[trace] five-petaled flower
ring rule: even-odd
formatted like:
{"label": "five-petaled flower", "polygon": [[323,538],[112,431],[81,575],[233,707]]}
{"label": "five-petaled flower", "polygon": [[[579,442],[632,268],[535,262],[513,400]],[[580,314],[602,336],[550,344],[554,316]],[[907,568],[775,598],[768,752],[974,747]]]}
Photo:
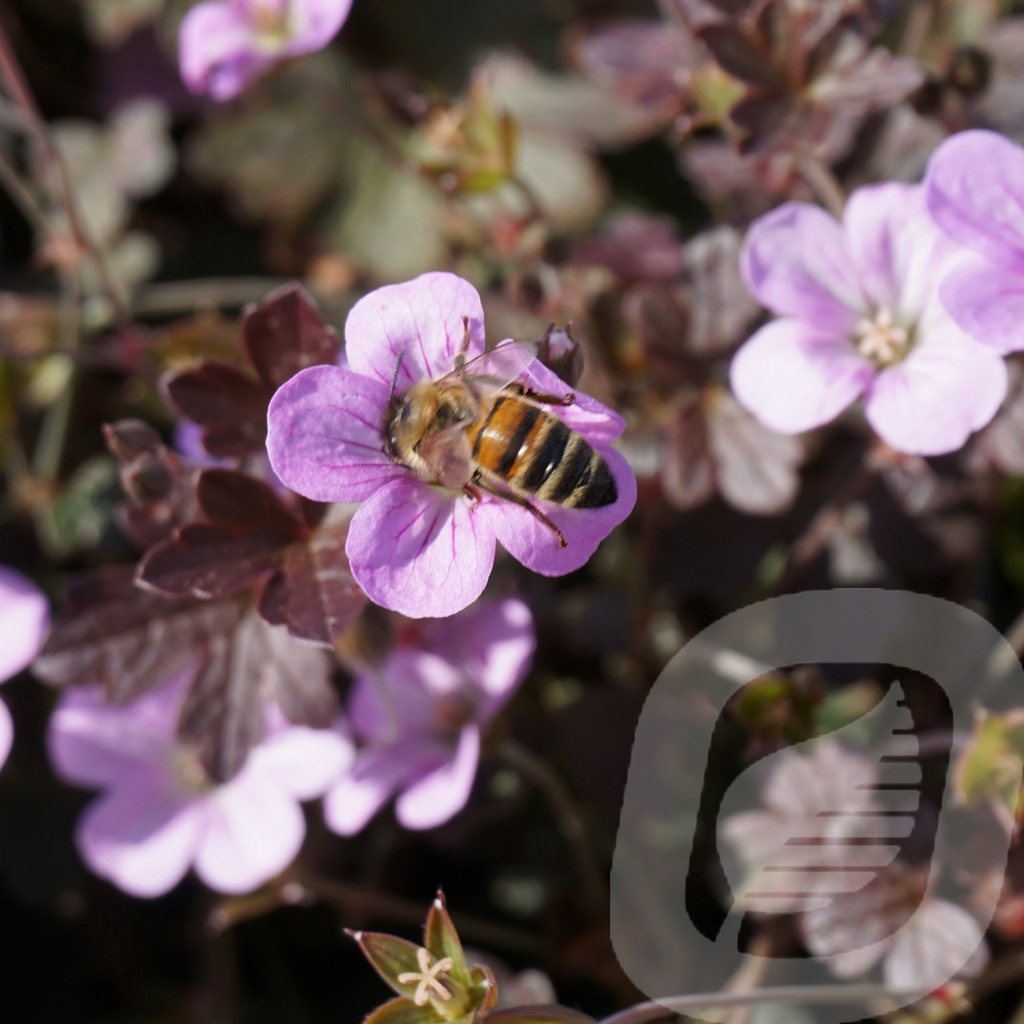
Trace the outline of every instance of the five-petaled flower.
{"label": "five-petaled flower", "polygon": [[943,143],[931,157],[925,182],[928,207],[937,223],[949,236],[977,255],[963,262],[946,278],[941,290],[943,301],[956,322],[974,338],[1003,352],[1024,350],[1024,149],[992,131],[974,130],[956,134]]}
{"label": "five-petaled flower", "polygon": [[941,280],[965,258],[963,251],[939,230],[927,212],[923,187],[889,183],[861,188],[850,196],[841,223],[814,205],[792,202],[779,207],[753,224],[741,258],[743,275],[753,295],[779,317],[756,332],[738,352],[731,366],[731,383],[738,399],[767,426],[781,433],[798,433],[827,423],[861,397],[867,420],[879,437],[896,451],[927,456],[954,451],[994,416],[1007,390],[1006,369],[997,351],[979,345],[961,330],[945,310],[939,295]]}
{"label": "five-petaled flower", "polygon": [[[45,596],[25,577],[11,569],[0,567],[0,683],[15,676],[30,664],[38,652],[49,624],[49,607]],[[13,724],[6,705],[0,702],[0,766],[6,761],[13,739]]]}
{"label": "five-petaled flower", "polygon": [[413,1001],[416,1006],[425,1006],[432,994],[443,1001],[451,1001],[452,993],[444,985],[440,976],[454,967],[454,960],[450,957],[445,957],[431,964],[432,957],[427,949],[420,947],[417,951],[417,962],[420,969],[416,972],[405,972],[398,975],[397,979],[400,984],[416,984]]}
{"label": "five-petaled flower", "polygon": [[480,756],[481,726],[505,704],[527,673],[536,646],[532,618],[525,604],[515,599],[506,599],[449,619],[429,624],[417,646],[397,649],[375,672],[357,678],[348,707],[354,731],[363,744],[350,770],[324,797],[324,814],[329,827],[346,836],[358,832],[392,795],[400,793],[395,807],[398,819],[406,828],[423,829],[441,825],[461,809],[469,799]]}
{"label": "five-petaled flower", "polygon": [[180,72],[187,87],[195,93],[208,94],[218,101],[225,101],[239,94],[251,80],[282,59],[322,49],[329,43],[347,18],[352,0],[205,0],[190,10],[182,22],[179,39]]}
{"label": "five-petaled flower", "polygon": [[77,826],[76,843],[88,868],[134,896],[155,897],[172,889],[192,864],[204,883],[221,892],[240,893],[254,889],[285,869],[301,848],[306,825],[298,802],[320,796],[350,762],[354,748],[342,730],[318,730],[288,725],[275,707],[271,713],[267,737],[250,755],[242,771],[226,784],[216,786],[205,774],[194,751],[176,741],[175,726],[183,693],[181,676],[125,706],[110,706],[94,686],[66,691],[50,722],[49,751],[57,772],[70,783],[104,789],[104,794],[87,808]]}
{"label": "five-petaled flower", "polygon": [[[425,478],[386,454],[385,431],[392,394],[402,396],[416,382],[437,380],[451,373],[464,344],[467,361],[485,352],[481,298],[469,283],[449,273],[430,273],[404,284],[383,287],[365,297],[350,311],[345,330],[348,367],[318,366],[303,370],[280,388],[270,404],[267,446],[273,468],[285,485],[309,499],[330,502],[363,502],[352,518],[346,549],[354,577],[373,602],[412,617],[444,617],[464,609],[482,593],[493,566],[496,540],[526,567],[545,575],[561,575],[583,566],[606,535],[630,513],[636,498],[636,480],[624,457],[609,445],[625,429],[622,418],[595,400],[577,391],[572,405],[549,409],[603,458],[615,482],[615,501],[597,508],[575,508],[533,499],[542,516],[507,497],[484,493],[474,496]],[[525,387],[544,396],[564,396],[572,390],[535,359],[516,378]],[[563,548],[552,525],[565,537]]]}

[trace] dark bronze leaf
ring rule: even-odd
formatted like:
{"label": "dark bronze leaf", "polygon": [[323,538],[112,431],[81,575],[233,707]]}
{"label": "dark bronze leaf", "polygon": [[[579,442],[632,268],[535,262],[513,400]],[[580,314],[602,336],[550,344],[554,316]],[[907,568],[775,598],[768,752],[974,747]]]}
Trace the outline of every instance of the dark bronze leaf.
{"label": "dark bronze leaf", "polygon": [[262,481],[246,474],[227,469],[205,469],[199,476],[196,490],[198,503],[202,512],[212,523],[241,531],[258,530],[287,542],[305,536],[305,525],[288,507],[274,489]]}
{"label": "dark bronze leaf", "polygon": [[196,658],[210,637],[230,633],[241,613],[236,601],[210,602],[173,599],[137,588],[130,565],[94,570],[75,579],[68,590],[63,612],[59,615],[33,668],[38,677],[54,685],[101,684],[110,701],[123,704],[175,674]]}
{"label": "dark bronze leaf", "polygon": [[202,361],[194,367],[166,374],[160,381],[160,389],[171,408],[184,417],[208,428],[235,426],[239,424],[265,424],[266,412],[272,393],[266,385],[232,366],[215,361]]}
{"label": "dark bronze leaf", "polygon": [[761,50],[751,38],[734,26],[723,24],[710,24],[701,29],[699,35],[723,70],[746,83],[764,88],[773,88],[783,85],[783,76],[769,54]]}
{"label": "dark bronze leaf", "polygon": [[271,389],[277,388],[301,370],[311,366],[337,363],[340,353],[340,345],[336,331],[324,322],[313,299],[299,283],[293,283],[273,291],[260,303],[245,310],[242,320],[243,343],[251,362],[262,381]]}

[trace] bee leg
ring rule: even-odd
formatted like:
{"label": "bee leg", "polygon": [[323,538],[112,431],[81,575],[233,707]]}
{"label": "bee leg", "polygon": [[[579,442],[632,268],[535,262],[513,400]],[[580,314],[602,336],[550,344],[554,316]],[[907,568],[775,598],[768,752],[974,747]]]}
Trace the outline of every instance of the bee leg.
{"label": "bee leg", "polygon": [[480,488],[470,483],[463,486],[463,493],[471,500],[470,512],[482,501],[483,494]]}
{"label": "bee leg", "polygon": [[530,514],[553,532],[557,538],[559,548],[564,548],[568,545],[565,536],[546,514],[527,499],[512,491],[495,486],[482,478],[475,480],[479,490],[485,491],[504,500],[517,504],[527,510]]}
{"label": "bee leg", "polygon": [[505,389],[508,393],[519,396],[529,401],[539,404],[567,407],[575,404],[575,394],[571,392],[561,395],[556,395],[534,391],[519,383],[507,385]]}

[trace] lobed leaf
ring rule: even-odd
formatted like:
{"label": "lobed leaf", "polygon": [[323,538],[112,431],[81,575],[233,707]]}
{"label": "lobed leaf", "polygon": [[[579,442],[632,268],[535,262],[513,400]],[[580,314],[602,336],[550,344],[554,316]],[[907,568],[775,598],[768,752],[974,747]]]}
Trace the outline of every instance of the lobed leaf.
{"label": "lobed leaf", "polygon": [[697,35],[707,46],[718,63],[724,71],[746,83],[764,88],[775,88],[783,85],[784,77],[768,53],[764,51],[745,33],[734,26],[726,24],[711,24],[702,28]]}

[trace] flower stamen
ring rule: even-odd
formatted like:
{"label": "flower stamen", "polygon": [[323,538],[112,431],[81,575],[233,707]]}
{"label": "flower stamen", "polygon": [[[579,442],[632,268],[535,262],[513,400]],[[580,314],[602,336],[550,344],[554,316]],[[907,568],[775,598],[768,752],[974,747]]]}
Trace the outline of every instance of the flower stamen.
{"label": "flower stamen", "polygon": [[428,950],[422,947],[417,950],[417,960],[420,968],[420,972],[405,972],[399,975],[397,979],[400,984],[411,984],[416,983],[417,987],[412,999],[416,1006],[424,1006],[432,994],[444,1001],[450,1001],[454,996],[442,983],[438,976],[453,968],[454,962],[451,957],[444,957],[431,965],[431,956]]}
{"label": "flower stamen", "polygon": [[911,338],[909,330],[897,324],[891,310],[884,306],[871,318],[866,317],[859,320],[854,327],[855,345],[859,354],[879,367],[886,367],[901,361],[909,353]]}

